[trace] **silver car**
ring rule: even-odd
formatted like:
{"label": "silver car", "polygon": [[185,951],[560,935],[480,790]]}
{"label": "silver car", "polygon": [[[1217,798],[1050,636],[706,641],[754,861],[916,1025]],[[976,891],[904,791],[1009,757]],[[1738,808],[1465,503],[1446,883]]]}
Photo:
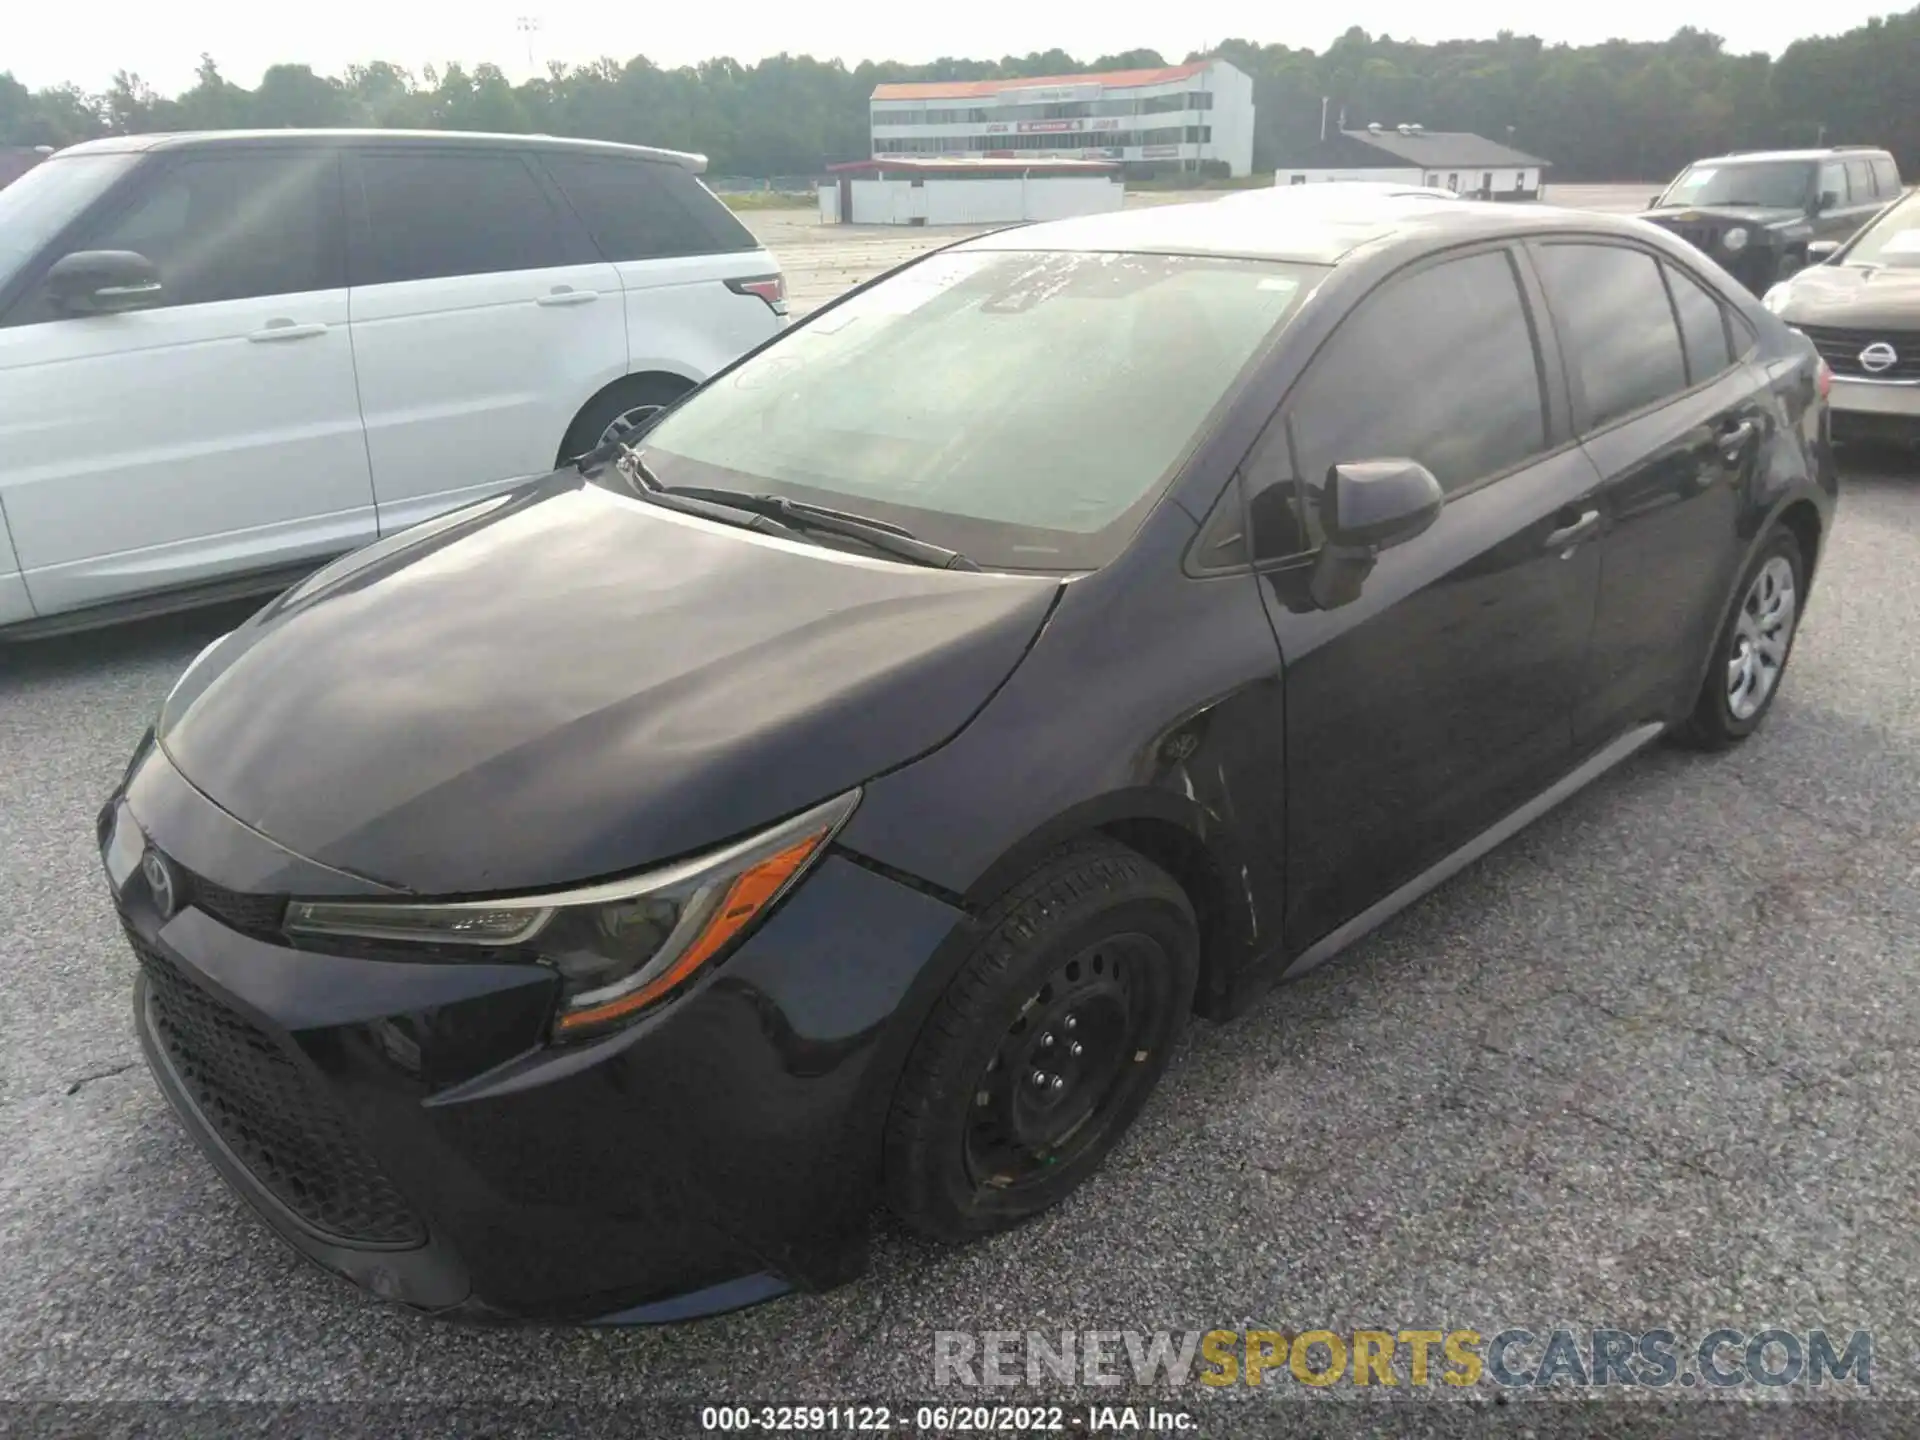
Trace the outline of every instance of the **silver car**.
{"label": "silver car", "polygon": [[1764,305],[1813,340],[1833,373],[1831,408],[1836,436],[1885,437],[1920,446],[1920,191],[1895,201],[1847,241],[1809,246],[1810,265],[1765,293]]}

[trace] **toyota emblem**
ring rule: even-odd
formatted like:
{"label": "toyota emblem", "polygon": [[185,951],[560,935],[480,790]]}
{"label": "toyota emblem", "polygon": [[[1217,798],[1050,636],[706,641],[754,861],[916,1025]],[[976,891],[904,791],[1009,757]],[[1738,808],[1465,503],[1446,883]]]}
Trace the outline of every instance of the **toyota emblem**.
{"label": "toyota emblem", "polygon": [[1884,342],[1877,342],[1868,346],[1859,353],[1858,360],[1862,368],[1867,372],[1877,374],[1893,368],[1899,361],[1899,355],[1892,346]]}
{"label": "toyota emblem", "polygon": [[150,847],[142,858],[141,868],[156,909],[163,920],[171,918],[178,905],[177,891],[171,867],[160,853]]}

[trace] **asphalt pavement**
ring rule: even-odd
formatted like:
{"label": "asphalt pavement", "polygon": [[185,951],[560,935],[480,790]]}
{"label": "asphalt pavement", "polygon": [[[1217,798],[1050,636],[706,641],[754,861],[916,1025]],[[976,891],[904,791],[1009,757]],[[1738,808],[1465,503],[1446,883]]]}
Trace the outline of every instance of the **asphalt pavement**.
{"label": "asphalt pavement", "polygon": [[360,1296],[296,1260],[214,1176],[139,1065],[128,1000],[135,967],[109,909],[93,840],[93,815],[167,689],[197,649],[244,614],[231,608],[0,651],[0,1400],[383,1400],[584,1403],[614,1398],[821,1400],[932,1395],[935,1330],[1476,1328],[1588,1326],[1872,1331],[1876,1392],[1918,1396],[1920,1053],[1920,470],[1910,458],[1851,456],[1840,515],[1778,705],[1758,738],[1720,758],[1651,748],[1305,981],[1280,989],[1231,1026],[1194,1025],[1156,1099],[1101,1175],[1055,1214],[994,1241],[949,1251],[880,1225],[871,1272],[850,1286],[679,1328],[617,1331],[469,1329],[420,1319]]}

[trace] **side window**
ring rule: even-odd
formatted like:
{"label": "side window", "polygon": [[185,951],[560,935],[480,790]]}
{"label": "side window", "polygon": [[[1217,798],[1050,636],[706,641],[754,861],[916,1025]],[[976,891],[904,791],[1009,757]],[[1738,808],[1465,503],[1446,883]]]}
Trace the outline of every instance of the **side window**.
{"label": "side window", "polygon": [[1680,325],[1689,378],[1695,385],[1731,369],[1735,359],[1728,342],[1727,323],[1723,307],[1702,285],[1678,267],[1666,266],[1666,273]]}
{"label": "side window", "polygon": [[1864,204],[1876,198],[1877,188],[1871,167],[1866,160],[1847,161],[1845,167],[1849,183],[1851,202],[1855,204]]}
{"label": "side window", "polygon": [[1850,204],[1845,165],[1837,161],[1820,165],[1818,187],[1820,194],[1836,196],[1835,203],[1839,205]]}
{"label": "side window", "polygon": [[517,155],[448,151],[361,154],[357,159],[367,227],[365,255],[356,268],[352,283],[363,285],[541,269],[575,263],[580,258],[568,244],[563,221],[537,178]]}
{"label": "side window", "polygon": [[687,171],[667,163],[553,152],[540,158],[572,207],[586,225],[600,253],[610,262],[756,249],[751,233]]}
{"label": "side window", "polygon": [[1290,395],[1283,415],[1268,427],[1246,468],[1256,558],[1266,559],[1317,545],[1322,537],[1317,510],[1329,471],[1335,464],[1404,456],[1422,462],[1450,493],[1511,468],[1545,449],[1547,430],[1541,369],[1513,263],[1505,252],[1490,252],[1437,264],[1386,282],[1343,322]]}
{"label": "side window", "polygon": [[1897,168],[1891,157],[1874,157],[1872,165],[1878,179],[1879,196],[1884,200],[1900,195],[1902,188]]}
{"label": "side window", "polygon": [[183,306],[338,288],[344,281],[339,260],[341,204],[337,162],[330,153],[189,156],[167,168],[129,207],[112,216],[72,245],[73,250],[133,250],[151,260],[161,273],[164,306]]}
{"label": "side window", "polygon": [[1596,429],[1689,388],[1680,335],[1656,259],[1643,251],[1595,243],[1548,243],[1537,251],[1537,261],[1570,369],[1584,391],[1589,429]]}

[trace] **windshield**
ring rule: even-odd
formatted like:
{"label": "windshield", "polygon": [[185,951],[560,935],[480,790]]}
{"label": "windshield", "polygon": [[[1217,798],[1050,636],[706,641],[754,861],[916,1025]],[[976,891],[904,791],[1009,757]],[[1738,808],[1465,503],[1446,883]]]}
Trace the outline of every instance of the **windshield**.
{"label": "windshield", "polygon": [[1714,206],[1751,206],[1761,208],[1804,210],[1811,199],[1813,167],[1804,161],[1724,163],[1691,167],[1675,180],[1661,200],[1663,205]]}
{"label": "windshield", "polygon": [[48,158],[0,190],[0,285],[5,285],[54,236],[141,158],[133,152]]}
{"label": "windshield", "polygon": [[1124,545],[1264,340],[1284,322],[1323,270],[1310,266],[1230,259],[1138,254],[977,250],[942,252],[810,319],[666,416],[645,438],[645,458],[665,483],[769,491],[886,520],[991,569],[1078,570],[1105,564]]}
{"label": "windshield", "polygon": [[1920,197],[1913,197],[1885,213],[1858,236],[1843,258],[1842,263],[1920,269]]}

